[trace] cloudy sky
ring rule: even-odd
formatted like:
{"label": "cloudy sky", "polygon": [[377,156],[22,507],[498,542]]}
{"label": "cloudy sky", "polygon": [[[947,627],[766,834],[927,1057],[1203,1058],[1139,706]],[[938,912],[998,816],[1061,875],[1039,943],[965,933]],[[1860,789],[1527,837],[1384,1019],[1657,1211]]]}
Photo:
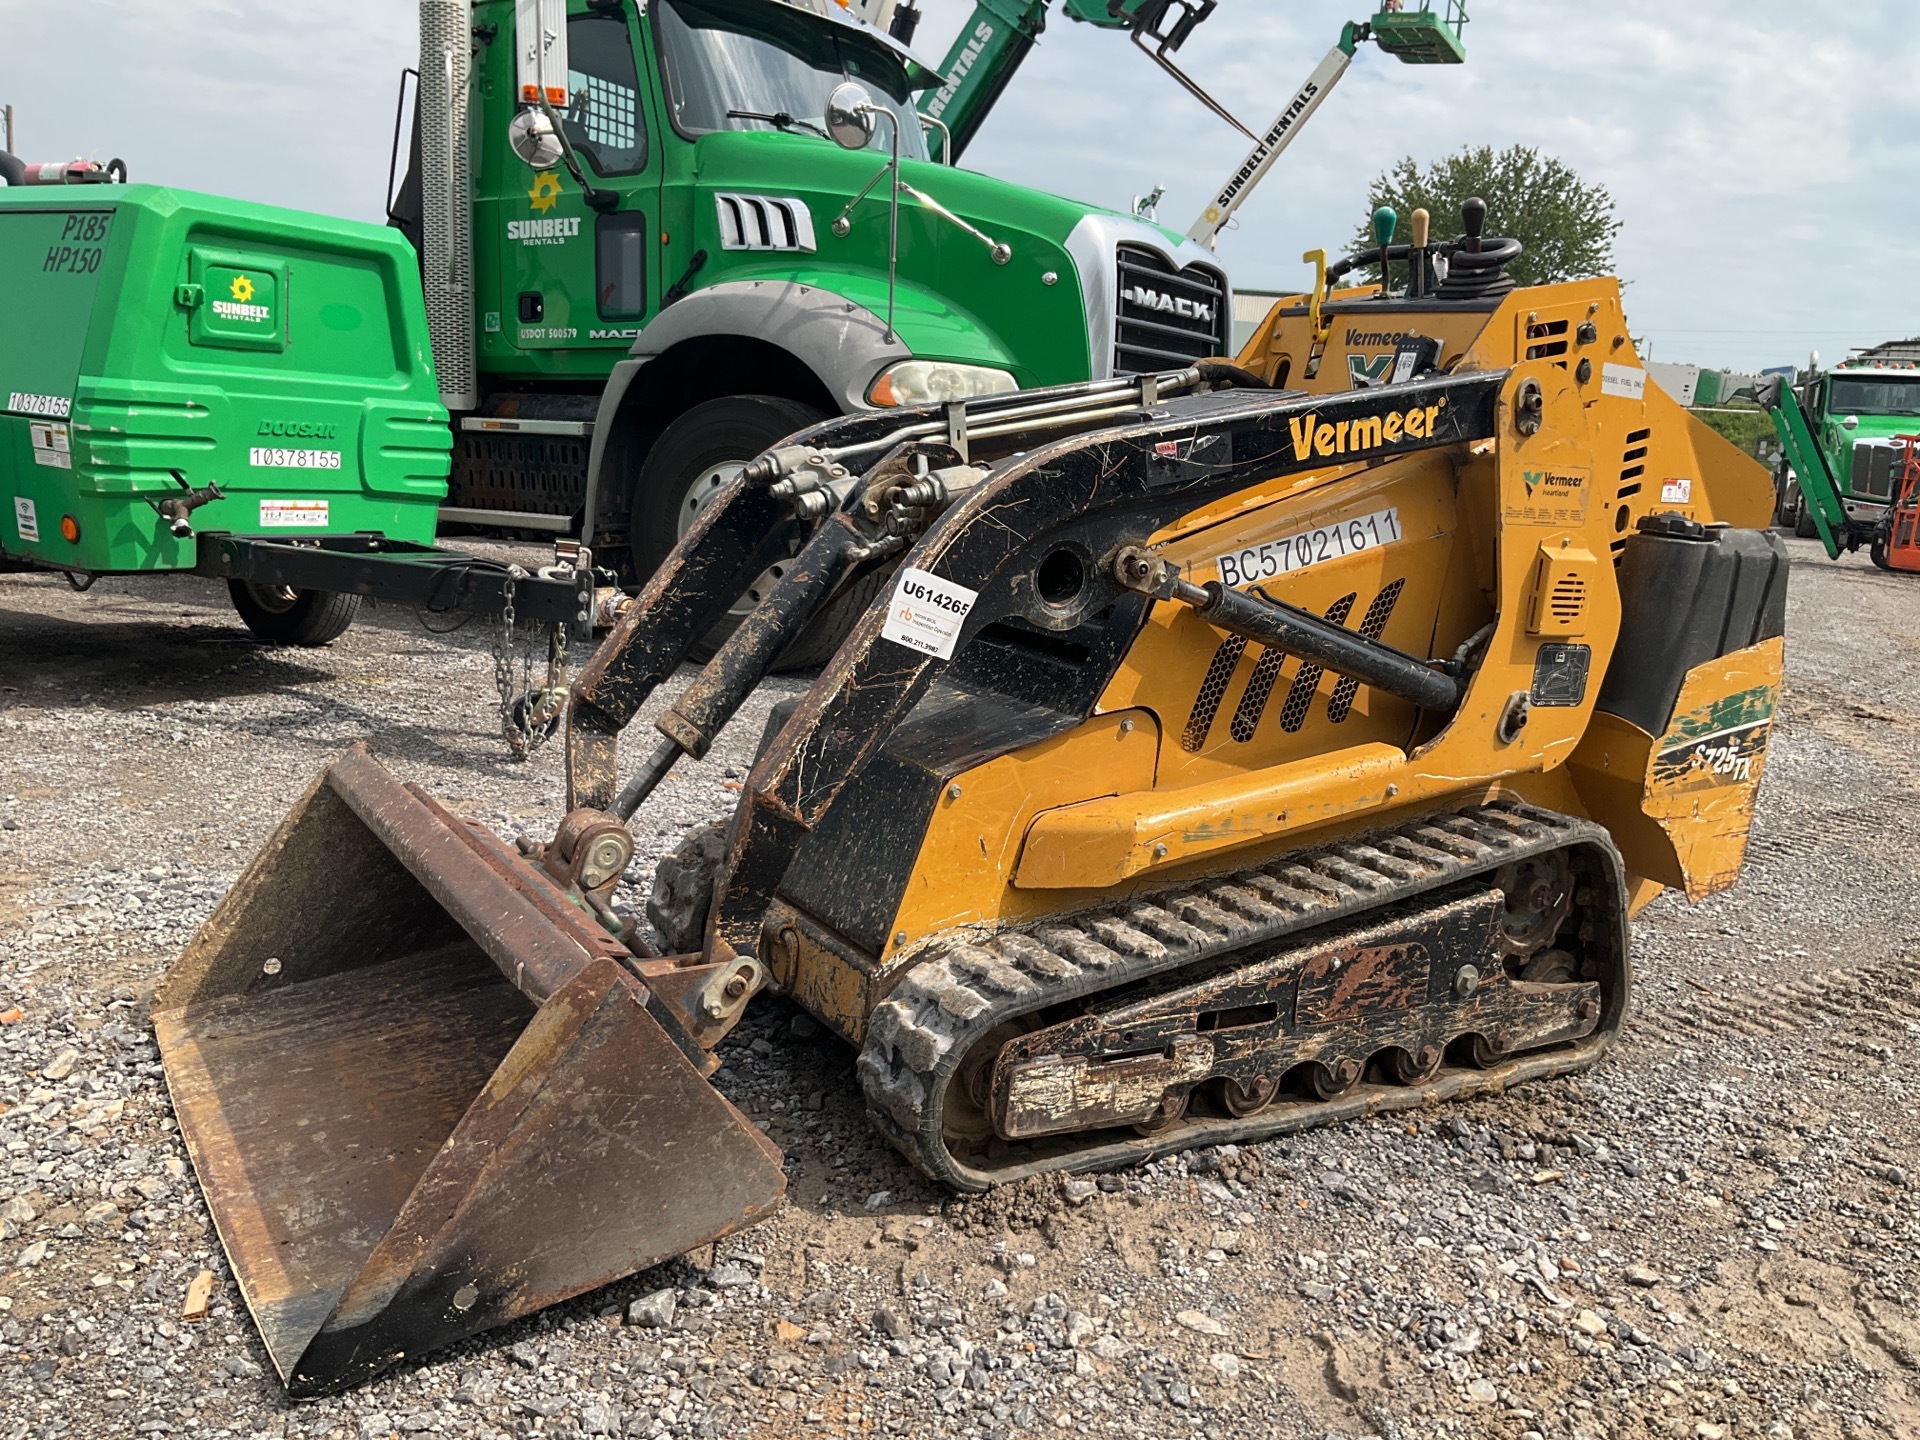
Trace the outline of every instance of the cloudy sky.
{"label": "cloudy sky", "polygon": [[[1472,0],[1466,67],[1406,67],[1369,48],[1224,237],[1220,251],[1241,286],[1298,286],[1303,249],[1342,242],[1364,210],[1367,180],[1404,154],[1426,161],[1466,145],[1533,143],[1612,191],[1624,226],[1616,252],[1633,325],[1658,359],[1758,368],[1920,330],[1920,36],[1910,0],[1805,5],[1801,0]],[[407,0],[340,0],[302,5],[246,0],[0,0],[0,101],[15,105],[19,152],[28,160],[123,155],[136,177],[369,219],[379,217],[397,73],[414,55],[414,6]],[[1113,33],[1057,20],[966,158],[970,167],[1118,208],[1157,183],[1168,187],[1160,216],[1184,227],[1247,146]],[[1224,0],[1182,53],[1183,63],[1254,129],[1267,121],[1367,0]],[[937,57],[971,12],[970,0],[927,0],[920,49]]]}

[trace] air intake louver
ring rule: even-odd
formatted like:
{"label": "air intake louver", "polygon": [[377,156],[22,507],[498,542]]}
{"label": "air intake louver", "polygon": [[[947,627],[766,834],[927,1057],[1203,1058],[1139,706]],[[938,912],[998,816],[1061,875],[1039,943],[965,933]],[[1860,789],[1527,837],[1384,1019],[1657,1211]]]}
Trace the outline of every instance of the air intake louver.
{"label": "air intake louver", "polygon": [[815,234],[810,212],[806,204],[800,199],[736,193],[718,193],[715,197],[721,246],[722,250],[813,252],[816,248]]}

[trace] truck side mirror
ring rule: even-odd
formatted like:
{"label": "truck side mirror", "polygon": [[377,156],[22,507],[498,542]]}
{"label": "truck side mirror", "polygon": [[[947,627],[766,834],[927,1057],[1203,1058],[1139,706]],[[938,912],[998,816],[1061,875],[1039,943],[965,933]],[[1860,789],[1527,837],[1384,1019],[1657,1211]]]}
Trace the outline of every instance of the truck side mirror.
{"label": "truck side mirror", "polygon": [[541,109],[522,109],[515,114],[508,128],[509,145],[513,153],[527,165],[537,170],[552,169],[559,161],[563,152],[560,138],[547,114]]}
{"label": "truck side mirror", "polygon": [[847,81],[836,87],[829,97],[824,116],[824,127],[834,141],[849,150],[864,150],[871,144],[874,132],[874,105],[870,92],[856,82]]}
{"label": "truck side mirror", "polygon": [[1858,417],[1854,415],[1847,415],[1840,422],[1843,428],[1849,431],[1857,429],[1860,423]]}

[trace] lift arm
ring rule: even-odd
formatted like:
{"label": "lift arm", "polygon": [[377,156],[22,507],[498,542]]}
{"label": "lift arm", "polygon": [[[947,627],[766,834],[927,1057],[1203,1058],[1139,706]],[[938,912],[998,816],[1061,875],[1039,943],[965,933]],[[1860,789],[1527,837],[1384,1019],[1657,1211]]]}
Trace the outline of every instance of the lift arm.
{"label": "lift arm", "polygon": [[1049,0],[977,0],[972,18],[956,38],[941,66],[942,85],[923,94],[918,106],[924,116],[945,126],[951,138],[947,160],[955,160],[965,149],[1044,29]]}

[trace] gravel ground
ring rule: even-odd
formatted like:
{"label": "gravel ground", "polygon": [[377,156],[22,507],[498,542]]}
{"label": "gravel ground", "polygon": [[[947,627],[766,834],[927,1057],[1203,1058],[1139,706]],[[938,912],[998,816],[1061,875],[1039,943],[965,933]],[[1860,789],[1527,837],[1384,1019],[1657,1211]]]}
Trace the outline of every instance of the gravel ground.
{"label": "gravel ground", "polygon": [[[1359,1123],[1247,1149],[1204,1152],[1093,1181],[1032,1182],[968,1201],[937,1194],[867,1131],[848,1051],[780,999],[762,998],[725,1048],[719,1084],[788,1154],[792,1203],[762,1227],[324,1402],[286,1404],[231,1282],[170,1118],[144,1008],[157,978],[315,771],[356,739],[440,798],[509,833],[551,826],[562,796],[559,753],[512,764],[497,737],[486,632],[425,635],[410,614],[382,611],[321,652],[253,645],[218,592],[190,581],[103,582],[79,596],[55,578],[0,578],[0,1440],[31,1436],[760,1435],[1494,1436],[1873,1437],[1920,1434],[1914,1063],[1920,1056],[1920,926],[1913,756],[1920,704],[1920,585],[1792,542],[1796,557],[1787,690],[1743,884],[1695,910],[1663,897],[1636,927],[1639,1004],[1622,1045],[1592,1074],[1406,1118]],[[766,686],[704,764],[686,766],[647,813],[637,877],[690,826],[726,811],[782,679]],[[205,1319],[183,1319],[196,1283],[212,1286]]]}

